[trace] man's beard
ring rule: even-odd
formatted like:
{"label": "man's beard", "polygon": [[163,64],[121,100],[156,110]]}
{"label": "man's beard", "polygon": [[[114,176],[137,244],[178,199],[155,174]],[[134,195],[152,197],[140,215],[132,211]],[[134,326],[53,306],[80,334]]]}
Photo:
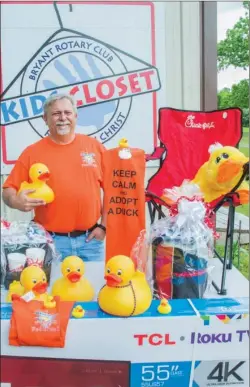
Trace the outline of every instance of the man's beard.
{"label": "man's beard", "polygon": [[56,127],[57,131],[58,134],[61,135],[66,135],[70,133],[70,130],[69,123],[57,123]]}

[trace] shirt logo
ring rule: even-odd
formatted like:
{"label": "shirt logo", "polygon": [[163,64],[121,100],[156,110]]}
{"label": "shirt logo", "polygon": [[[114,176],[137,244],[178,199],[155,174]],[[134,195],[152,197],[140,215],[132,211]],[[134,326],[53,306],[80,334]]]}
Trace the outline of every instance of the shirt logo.
{"label": "shirt logo", "polygon": [[81,152],[82,166],[92,167],[96,167],[97,165],[96,166],[95,154],[93,153]]}

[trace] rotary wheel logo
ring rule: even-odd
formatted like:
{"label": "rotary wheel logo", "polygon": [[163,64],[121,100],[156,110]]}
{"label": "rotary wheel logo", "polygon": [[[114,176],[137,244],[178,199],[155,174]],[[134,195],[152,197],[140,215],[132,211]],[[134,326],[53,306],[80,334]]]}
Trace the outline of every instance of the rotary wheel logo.
{"label": "rotary wheel logo", "polygon": [[[124,125],[129,114],[134,96],[158,90],[160,86],[158,71],[155,67],[116,48],[96,39],[73,30],[65,29],[61,25],[61,29],[51,36],[29,61],[2,94],[1,109],[1,125],[6,126],[27,120],[32,129],[41,137],[47,136],[47,129],[42,118],[44,101],[52,94],[61,93],[68,93],[75,98],[78,110],[77,132],[96,137],[100,142],[105,143],[118,133]],[[10,88],[21,77],[20,96],[4,99],[3,97]],[[131,67],[136,69],[131,72]],[[125,63],[131,63],[128,67]]]}

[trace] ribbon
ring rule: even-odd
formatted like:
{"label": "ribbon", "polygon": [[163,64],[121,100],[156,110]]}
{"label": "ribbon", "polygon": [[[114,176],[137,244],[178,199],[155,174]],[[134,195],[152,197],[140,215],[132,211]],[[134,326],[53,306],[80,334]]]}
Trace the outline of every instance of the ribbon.
{"label": "ribbon", "polygon": [[212,218],[214,214],[212,208],[209,203],[205,203],[203,198],[199,196],[193,196],[192,198],[185,196],[180,196],[177,200],[170,208],[169,213],[171,217],[175,217],[178,215],[177,225],[180,227],[188,220],[192,220],[194,222],[203,222],[208,228],[212,230],[213,236],[216,240],[221,236],[216,232]]}

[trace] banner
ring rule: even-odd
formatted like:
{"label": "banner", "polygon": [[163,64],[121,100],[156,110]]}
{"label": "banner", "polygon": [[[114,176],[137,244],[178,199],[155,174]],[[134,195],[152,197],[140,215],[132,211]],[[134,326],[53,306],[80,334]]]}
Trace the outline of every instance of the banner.
{"label": "banner", "polygon": [[[98,2],[51,2],[21,1],[1,4],[1,56],[0,61],[1,91],[0,115],[2,136],[2,153],[1,174],[8,174],[22,151],[28,146],[48,135],[48,129],[43,120],[43,104],[46,98],[55,93],[68,93],[74,97],[78,108],[77,132],[93,137],[110,149],[117,145],[117,136],[124,136],[136,146],[150,153],[157,144],[157,107],[159,103],[165,104],[166,92],[160,83],[164,83],[166,69],[166,55],[162,55],[165,49],[165,37],[161,31],[165,31],[164,4],[149,2],[104,1]],[[13,48],[15,52],[15,60],[13,60]]]}
{"label": "banner", "polygon": [[[116,255],[123,255],[130,256],[131,250],[140,233],[145,227],[145,192],[144,188],[145,170],[145,152],[139,149],[130,149],[132,157],[128,159],[120,159],[119,154],[120,147],[105,151],[103,159],[103,166],[104,174],[103,178],[104,184],[104,207],[107,212],[106,257],[107,260]],[[129,230],[128,234],[124,234],[124,230]]]}

